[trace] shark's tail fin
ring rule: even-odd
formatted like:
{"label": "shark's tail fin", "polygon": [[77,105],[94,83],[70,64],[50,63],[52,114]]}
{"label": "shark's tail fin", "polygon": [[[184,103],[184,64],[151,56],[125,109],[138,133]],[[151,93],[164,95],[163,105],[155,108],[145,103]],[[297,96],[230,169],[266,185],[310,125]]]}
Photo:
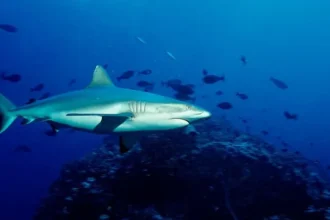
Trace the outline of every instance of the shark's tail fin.
{"label": "shark's tail fin", "polygon": [[9,112],[9,110],[14,109],[16,106],[13,104],[5,97],[0,93],[0,133],[4,132],[14,121],[16,118],[16,116],[11,115]]}

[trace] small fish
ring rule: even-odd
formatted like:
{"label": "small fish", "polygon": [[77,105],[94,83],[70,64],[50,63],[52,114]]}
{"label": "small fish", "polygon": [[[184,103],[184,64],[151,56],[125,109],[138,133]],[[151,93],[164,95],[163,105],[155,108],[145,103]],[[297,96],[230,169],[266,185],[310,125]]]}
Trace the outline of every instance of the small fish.
{"label": "small fish", "polygon": [[136,39],[143,44],[147,44],[147,42],[143,39],[142,38],[137,36]]}
{"label": "small fish", "polygon": [[203,69],[202,72],[204,76],[208,75],[208,71],[205,69]]}
{"label": "small fish", "polygon": [[134,76],[135,72],[136,71],[131,70],[127,70],[129,71],[124,72],[121,76],[117,77],[118,82],[119,81],[123,79],[128,79]]}
{"label": "small fish", "polygon": [[248,96],[246,94],[237,92],[236,95],[237,96],[241,99],[243,100],[247,100],[248,98]]}
{"label": "small fish", "polygon": [[108,67],[108,64],[104,64],[103,67],[105,69],[109,68]]}
{"label": "small fish", "polygon": [[289,144],[287,142],[283,141],[282,140],[281,144],[286,147],[289,147]]}
{"label": "small fish", "polygon": [[194,97],[192,97],[186,94],[181,93],[177,93],[173,96],[177,99],[183,101],[191,101],[193,102],[197,99]]}
{"label": "small fish", "polygon": [[74,84],[76,83],[76,79],[71,79],[68,84],[69,88],[70,87]]}
{"label": "small fish", "polygon": [[51,93],[47,92],[43,94],[38,100],[42,100],[47,98],[51,96]]}
{"label": "small fish", "polygon": [[30,87],[30,92],[40,91],[44,89],[44,85],[45,84],[42,83],[38,84],[35,86],[31,88]]}
{"label": "small fish", "polygon": [[287,148],[283,148],[281,151],[286,153],[287,151],[288,153],[288,149]]}
{"label": "small fish", "polygon": [[248,121],[245,119],[241,117],[238,118],[243,122],[241,123],[247,124]]}
{"label": "small fish", "polygon": [[187,84],[189,85],[177,84],[173,84],[169,86],[171,88],[178,93],[184,94],[186,95],[190,95],[194,94],[195,91],[194,90],[191,86],[192,85]]}
{"label": "small fish", "polygon": [[4,30],[4,31],[12,33],[16,33],[18,30],[18,28],[12,25],[8,24],[0,24],[0,29]]}
{"label": "small fish", "polygon": [[145,75],[149,75],[153,72],[152,71],[151,69],[145,69],[147,70],[143,70],[138,73],[139,74]]}
{"label": "small fish", "polygon": [[22,78],[21,75],[17,74],[12,74],[6,75],[5,71],[4,73],[3,71],[1,74],[2,81],[3,80],[11,82],[16,83],[20,81],[21,81]]}
{"label": "small fish", "polygon": [[32,152],[31,148],[26,145],[21,145],[17,146],[15,149],[14,147],[14,152],[24,152],[25,153]]}
{"label": "small fish", "polygon": [[247,64],[247,60],[245,56],[243,55],[241,55],[240,60],[244,66],[245,65]]}
{"label": "small fish", "polygon": [[329,166],[328,164],[327,169],[330,170],[330,165]]}
{"label": "small fish", "polygon": [[30,98],[25,104],[27,105],[33,103],[37,101],[35,98]]}
{"label": "small fish", "polygon": [[208,84],[212,84],[217,82],[220,81],[225,81],[225,76],[221,76],[221,77],[214,75],[207,75],[203,77],[203,79],[204,83]]}
{"label": "small fish", "polygon": [[233,107],[231,103],[227,102],[222,102],[217,105],[217,106],[222,109],[227,110],[232,108]]}
{"label": "small fish", "polygon": [[287,111],[285,111],[284,114],[285,117],[290,120],[297,120],[298,119],[298,115],[296,114],[290,113]]}
{"label": "small fish", "polygon": [[174,79],[170,80],[161,82],[162,86],[172,87],[170,86],[174,85],[178,85],[182,84],[182,81],[178,79]]}
{"label": "small fish", "polygon": [[136,85],[140,87],[150,87],[154,85],[153,83],[146,81],[142,80],[138,82],[137,83]]}
{"label": "small fish", "polygon": [[268,136],[269,132],[265,130],[262,130],[261,133],[266,136],[267,134]]}
{"label": "small fish", "polygon": [[166,50],[166,54],[173,60],[176,60],[176,58],[171,52],[167,51]]}
{"label": "small fish", "polygon": [[220,96],[224,94],[221,90],[218,90],[215,94],[219,96]]}
{"label": "small fish", "polygon": [[274,85],[279,88],[284,90],[288,88],[287,84],[284,82],[280,80],[273,77],[270,77],[271,83],[272,81]]}
{"label": "small fish", "polygon": [[302,154],[298,151],[295,151],[296,156],[297,155],[298,155]]}

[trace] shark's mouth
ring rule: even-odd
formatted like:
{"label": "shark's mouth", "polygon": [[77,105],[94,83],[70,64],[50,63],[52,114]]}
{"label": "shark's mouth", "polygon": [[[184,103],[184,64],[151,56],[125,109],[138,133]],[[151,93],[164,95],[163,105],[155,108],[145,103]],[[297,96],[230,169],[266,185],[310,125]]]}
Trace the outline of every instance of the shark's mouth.
{"label": "shark's mouth", "polygon": [[189,124],[191,123],[188,121],[188,120],[180,118],[171,118],[174,120],[180,120],[185,122]]}

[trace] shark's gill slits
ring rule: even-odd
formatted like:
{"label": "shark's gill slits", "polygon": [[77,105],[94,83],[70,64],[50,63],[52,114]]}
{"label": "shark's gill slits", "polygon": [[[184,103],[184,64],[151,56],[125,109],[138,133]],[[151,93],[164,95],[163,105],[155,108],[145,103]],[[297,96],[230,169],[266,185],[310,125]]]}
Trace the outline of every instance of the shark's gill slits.
{"label": "shark's gill slits", "polygon": [[133,113],[145,113],[147,108],[147,103],[143,102],[131,101],[132,102],[128,102],[128,106],[130,111]]}

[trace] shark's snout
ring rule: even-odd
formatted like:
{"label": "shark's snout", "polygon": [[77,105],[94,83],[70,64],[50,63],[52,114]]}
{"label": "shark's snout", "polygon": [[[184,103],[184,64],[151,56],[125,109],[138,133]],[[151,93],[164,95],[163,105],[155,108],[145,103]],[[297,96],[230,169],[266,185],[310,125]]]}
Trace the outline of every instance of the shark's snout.
{"label": "shark's snout", "polygon": [[200,119],[207,119],[211,117],[211,113],[207,111],[202,111],[198,116],[202,118]]}
{"label": "shark's snout", "polygon": [[205,110],[198,109],[200,110],[196,111],[195,111],[191,113],[185,117],[184,116],[184,120],[189,121],[187,122],[191,123],[202,120],[207,119],[211,117],[211,113]]}

